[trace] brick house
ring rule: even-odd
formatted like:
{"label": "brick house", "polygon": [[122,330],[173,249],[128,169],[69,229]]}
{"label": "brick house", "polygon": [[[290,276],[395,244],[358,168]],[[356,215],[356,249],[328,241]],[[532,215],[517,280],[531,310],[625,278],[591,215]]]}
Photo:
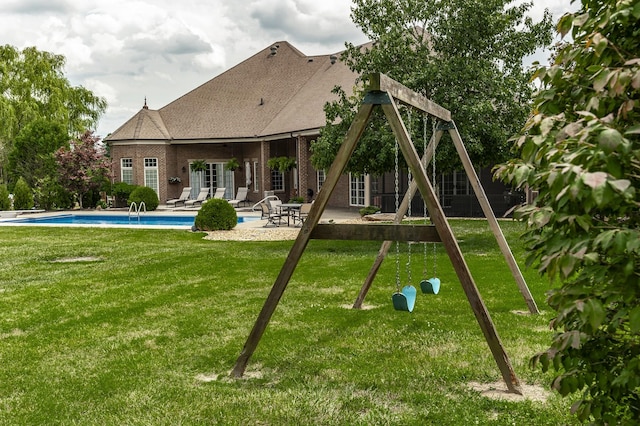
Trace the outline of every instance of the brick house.
{"label": "brick house", "polygon": [[[178,197],[184,187],[192,187],[192,197],[196,197],[201,187],[209,187],[212,195],[216,187],[226,187],[225,198],[233,199],[238,187],[249,187],[249,200],[256,203],[269,191],[286,201],[297,195],[307,200],[316,195],[324,180],[325,172],[313,168],[310,162],[310,146],[325,124],[324,104],[337,98],[331,91],[337,85],[350,94],[359,77],[339,60],[340,53],[308,57],[284,40],[273,44],[237,65],[158,110],[149,109],[146,103],[136,115],[103,140],[110,146],[116,180],[151,187],[156,191],[161,202]],[[387,212],[395,210],[393,179],[390,175],[377,177],[348,175],[342,177],[328,204],[333,207],[361,207],[375,204]],[[482,212],[464,172],[458,172],[438,178],[440,201],[447,216],[481,216]],[[496,215],[501,215],[512,206],[522,201],[520,194],[512,194],[502,183],[493,181],[490,169],[478,170],[479,177]],[[296,169],[285,172],[269,169],[267,161],[275,157],[295,158]],[[422,200],[418,195],[413,201],[413,212],[422,214]],[[407,175],[401,176],[400,189],[403,194],[408,185]],[[229,169],[228,162],[234,158],[240,167],[234,170]],[[191,170],[194,164],[200,164],[204,170]]]}
{"label": "brick house", "polygon": [[[331,92],[337,84],[349,93],[356,83],[357,76],[339,59],[339,54],[307,56],[284,40],[272,45],[158,110],[149,109],[146,103],[136,115],[104,139],[110,148],[116,180],[151,187],[158,193],[161,203],[168,199],[177,197],[185,186],[191,186],[194,198],[201,187],[226,187],[225,198],[233,198],[238,187],[249,186],[249,200],[256,202],[263,198],[266,191],[272,191],[284,201],[298,195],[308,199],[319,190],[324,179],[324,171],[314,170],[310,162],[310,145],[325,124],[324,104],[336,98]],[[370,199],[365,193],[364,178],[354,178],[353,186],[346,175],[332,197],[331,205],[343,207],[369,205]],[[293,157],[297,167],[285,173],[269,169],[267,162],[272,157]],[[239,168],[230,171],[227,163],[232,159],[238,160]],[[203,164],[204,170],[192,170],[192,164]]]}

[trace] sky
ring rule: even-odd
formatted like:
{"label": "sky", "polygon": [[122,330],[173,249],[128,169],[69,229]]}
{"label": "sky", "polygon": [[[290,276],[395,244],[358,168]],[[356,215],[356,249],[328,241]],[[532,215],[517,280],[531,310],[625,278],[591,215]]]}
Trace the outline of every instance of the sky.
{"label": "sky", "polygon": [[[352,0],[53,0],[0,0],[0,43],[12,45],[20,49],[30,46],[66,56],[65,74],[72,86],[82,86],[107,100],[108,107],[96,130],[96,135],[103,138],[123,124],[140,110],[146,101],[150,109],[158,109],[278,41],[287,41],[307,55],[330,54],[344,50],[345,42],[360,44],[366,42],[366,38],[350,19]],[[569,0],[535,0],[531,18],[539,21],[545,8],[550,9],[555,22],[565,12],[578,7]],[[542,52],[535,59],[544,62],[548,54]]]}

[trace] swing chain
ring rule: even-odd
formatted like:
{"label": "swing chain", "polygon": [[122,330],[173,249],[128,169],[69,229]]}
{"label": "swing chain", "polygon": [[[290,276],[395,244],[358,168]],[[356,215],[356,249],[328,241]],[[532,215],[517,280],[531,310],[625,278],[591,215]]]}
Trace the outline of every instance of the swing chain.
{"label": "swing chain", "polygon": [[[395,210],[397,215],[399,208],[399,173],[398,142],[396,138],[394,146],[395,172]],[[400,291],[400,272],[399,255],[400,257],[399,241],[395,241],[396,257],[396,289],[399,294]]]}
{"label": "swing chain", "polygon": [[[432,161],[432,183],[434,190],[435,196],[439,199],[439,193],[438,188],[436,182],[436,147],[434,142],[433,146]],[[437,263],[436,253],[437,251],[436,244],[433,242],[433,273],[435,278],[437,275],[436,271]],[[436,127],[436,120],[434,117],[432,120],[433,123],[432,128],[432,137],[435,137]]]}
{"label": "swing chain", "polygon": [[[411,285],[412,280],[411,273],[411,243],[410,240],[407,244],[407,253],[408,257],[406,265],[407,275],[407,285]],[[408,110],[408,132],[411,139],[412,139],[412,110],[410,107]],[[412,200],[410,197],[408,201],[407,212],[408,218],[412,218],[412,210],[411,208]],[[412,182],[412,175],[410,167],[408,170],[408,182]]]}
{"label": "swing chain", "polygon": [[[423,117],[423,156],[424,160],[423,165],[426,173],[427,161],[426,163],[427,147],[427,127],[429,115],[425,113]],[[427,258],[428,254],[427,249],[427,242],[424,242],[423,245],[424,255],[423,276],[427,277]],[[423,196],[423,210],[424,224],[427,225],[427,210],[426,201]]]}

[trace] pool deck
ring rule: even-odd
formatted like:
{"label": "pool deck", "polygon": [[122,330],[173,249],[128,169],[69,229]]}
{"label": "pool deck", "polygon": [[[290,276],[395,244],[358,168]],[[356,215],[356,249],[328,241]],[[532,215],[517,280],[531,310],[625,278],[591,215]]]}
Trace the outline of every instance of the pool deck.
{"label": "pool deck", "polygon": [[[97,225],[71,225],[51,224],[13,223],[12,219],[24,217],[44,217],[55,216],[63,214],[104,215],[116,214],[120,215],[129,213],[127,208],[110,208],[108,209],[102,209],[82,210],[78,209],[72,210],[48,211],[40,210],[18,211],[19,212],[8,211],[6,217],[4,214],[0,216],[0,226],[64,226],[87,227],[94,227]],[[342,209],[326,209],[321,218],[321,221],[341,222],[354,219],[359,218],[359,214],[356,210]],[[238,224],[237,228],[262,228],[266,225],[266,220],[260,220],[261,215],[261,211],[254,211],[249,207],[240,207],[235,210],[239,216],[259,218],[256,220],[252,220]],[[160,205],[155,211],[147,213],[156,216],[191,216],[195,217],[199,209],[197,208],[169,208],[165,205]],[[158,229],[188,229],[188,227],[165,226],[161,225],[153,225],[149,228]],[[142,225],[98,225],[101,227],[134,227],[139,229],[147,227]]]}

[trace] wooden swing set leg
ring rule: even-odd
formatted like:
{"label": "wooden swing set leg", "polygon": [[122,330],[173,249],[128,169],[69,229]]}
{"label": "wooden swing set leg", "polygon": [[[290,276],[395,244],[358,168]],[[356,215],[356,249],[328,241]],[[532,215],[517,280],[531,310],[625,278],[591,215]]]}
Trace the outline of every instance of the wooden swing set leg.
{"label": "wooden swing set leg", "polygon": [[346,167],[348,161],[353,153],[355,147],[365,128],[373,109],[373,104],[362,104],[356,115],[328,173],[322,189],[318,194],[305,221],[273,286],[261,310],[230,375],[231,377],[238,378],[242,377],[249,360],[256,348],[282,296],[311,236],[311,232],[317,224],[328,203],[330,197]]}

